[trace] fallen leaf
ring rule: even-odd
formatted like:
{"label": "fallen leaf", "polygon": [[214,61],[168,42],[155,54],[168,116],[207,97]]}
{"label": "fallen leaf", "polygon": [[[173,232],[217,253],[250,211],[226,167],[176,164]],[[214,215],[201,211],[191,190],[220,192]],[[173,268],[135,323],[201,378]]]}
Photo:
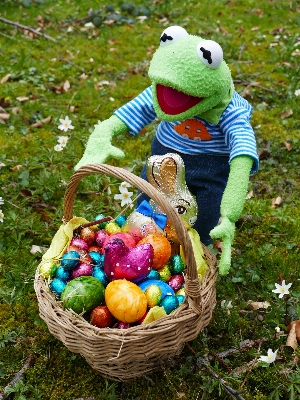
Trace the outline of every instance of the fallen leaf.
{"label": "fallen leaf", "polygon": [[22,112],[20,111],[22,111],[20,107],[14,107],[12,110],[13,114],[17,114]]}
{"label": "fallen leaf", "polygon": [[6,100],[9,98],[3,98],[5,97],[1,98],[0,99],[0,107],[5,108],[11,107],[10,106],[11,104],[9,100]]}
{"label": "fallen leaf", "polygon": [[257,155],[259,155],[259,159],[261,160],[265,160],[269,159],[269,158],[271,154],[268,150],[263,150]]}
{"label": "fallen leaf", "polygon": [[0,84],[3,84],[7,82],[11,76],[11,74],[8,74],[2,78],[0,82]]}
{"label": "fallen leaf", "polygon": [[256,31],[260,29],[258,26],[255,26],[251,28],[251,31]]}
{"label": "fallen leaf", "polygon": [[272,199],[272,208],[277,208],[282,202],[283,201],[281,197],[279,196],[277,197]]}
{"label": "fallen leaf", "polygon": [[19,194],[23,197],[30,197],[32,196],[32,192],[31,191],[26,189],[21,189],[23,190],[20,190]]}
{"label": "fallen leaf", "polygon": [[67,80],[66,80],[63,86],[64,91],[67,92],[70,88],[70,82]]}
{"label": "fallen leaf", "polygon": [[37,128],[41,127],[45,124],[50,122],[52,117],[50,116],[48,117],[43,119],[33,124],[31,124],[31,126]]}
{"label": "fallen leaf", "polygon": [[11,170],[15,172],[20,171],[18,170],[22,169],[23,166],[19,164],[20,165],[17,165],[13,167],[11,167]]}
{"label": "fallen leaf", "polygon": [[290,109],[289,110],[282,112],[280,115],[282,119],[290,117],[292,114],[293,116],[293,111],[294,110]]}
{"label": "fallen leaf", "polygon": [[298,344],[296,336],[296,324],[293,324],[291,327],[288,337],[287,336],[286,346],[289,346],[293,348],[295,351],[298,346]]}
{"label": "fallen leaf", "polygon": [[6,113],[0,113],[0,119],[4,120],[8,120],[10,118],[10,114]]}
{"label": "fallen leaf", "polygon": [[48,249],[48,248],[35,245],[32,245],[30,252],[32,254],[41,253],[45,253]]}
{"label": "fallen leaf", "polygon": [[294,325],[295,327],[295,333],[297,341],[299,341],[300,343],[300,320],[296,320],[294,321],[293,321],[288,325],[286,329],[287,331],[287,333],[289,333],[293,327]]}
{"label": "fallen leaf", "polygon": [[290,142],[287,142],[286,141],[282,142],[282,143],[288,151],[291,151],[292,150],[292,146]]}
{"label": "fallen leaf", "polygon": [[263,309],[267,309],[270,305],[270,303],[266,301],[262,302],[254,302],[250,300],[248,301],[248,305],[250,305],[253,309],[254,310]]}
{"label": "fallen leaf", "polygon": [[20,96],[16,98],[19,102],[23,102],[29,100],[29,97],[24,96]]}

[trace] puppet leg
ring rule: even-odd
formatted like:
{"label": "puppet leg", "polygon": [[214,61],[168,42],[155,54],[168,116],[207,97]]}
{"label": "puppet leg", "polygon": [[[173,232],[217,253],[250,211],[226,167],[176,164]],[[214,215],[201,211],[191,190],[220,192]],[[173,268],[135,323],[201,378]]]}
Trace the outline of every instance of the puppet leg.
{"label": "puppet leg", "polygon": [[[190,155],[177,152],[182,158],[185,165],[186,175],[186,182],[189,189],[196,198],[198,206],[198,219],[193,228],[199,233],[202,242],[206,245],[210,244],[214,240],[210,237],[209,233],[217,224],[220,217],[220,206],[224,190],[226,186],[230,168],[228,155],[210,155],[206,154]],[[152,144],[152,155],[163,155],[167,153],[177,153],[172,149],[161,145],[155,137]],[[146,171],[144,166],[141,176],[147,180]],[[143,194],[138,200],[138,203],[145,199],[149,199]]]}

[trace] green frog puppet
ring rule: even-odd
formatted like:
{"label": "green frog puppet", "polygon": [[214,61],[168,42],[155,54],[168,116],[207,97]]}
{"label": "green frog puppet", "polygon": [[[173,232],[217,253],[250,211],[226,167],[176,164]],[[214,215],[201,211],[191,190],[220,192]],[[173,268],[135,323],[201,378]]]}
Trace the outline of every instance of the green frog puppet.
{"label": "green frog puppet", "polygon": [[[152,84],[135,98],[115,111],[111,117],[97,125],[89,139],[83,156],[75,168],[88,164],[105,162],[109,157],[120,158],[124,156],[123,152],[111,144],[112,137],[127,131],[134,136],[157,117],[160,121],[151,148],[152,155],[163,155],[169,153],[178,153],[182,158],[185,166],[187,186],[196,199],[198,205],[199,215],[194,227],[199,234],[202,242],[207,245],[217,238],[223,241],[223,247],[219,265],[219,273],[223,275],[228,273],[231,263],[231,246],[234,238],[235,224],[243,209],[248,187],[249,175],[257,171],[259,162],[257,154],[255,137],[250,122],[252,111],[252,106],[235,91],[230,71],[224,59],[221,46],[214,41],[191,35],[181,26],[171,26],[164,30],[160,38],[160,46],[153,55],[148,72]],[[145,167],[141,175],[146,179]]]}

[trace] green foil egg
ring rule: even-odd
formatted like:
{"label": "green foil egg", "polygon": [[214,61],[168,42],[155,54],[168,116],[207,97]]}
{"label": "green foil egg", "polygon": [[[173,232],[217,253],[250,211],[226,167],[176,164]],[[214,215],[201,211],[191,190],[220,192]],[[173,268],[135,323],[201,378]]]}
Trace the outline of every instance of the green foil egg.
{"label": "green foil egg", "polygon": [[181,256],[179,255],[173,255],[170,259],[170,264],[169,268],[171,272],[172,275],[178,274],[183,272],[185,267]]}
{"label": "green foil egg", "polygon": [[146,289],[145,293],[147,300],[148,307],[152,308],[160,303],[162,299],[162,291],[160,287],[154,284],[152,284]]}
{"label": "green foil egg", "polygon": [[164,282],[168,282],[171,277],[171,273],[168,265],[164,265],[163,267],[157,270],[160,276],[160,279]]}

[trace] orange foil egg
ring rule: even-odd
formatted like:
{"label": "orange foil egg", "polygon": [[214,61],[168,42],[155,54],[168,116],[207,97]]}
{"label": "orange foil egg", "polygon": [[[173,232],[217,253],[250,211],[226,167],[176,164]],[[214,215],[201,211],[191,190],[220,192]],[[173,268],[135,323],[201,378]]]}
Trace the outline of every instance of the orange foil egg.
{"label": "orange foil egg", "polygon": [[152,267],[153,269],[157,270],[163,267],[168,261],[171,255],[171,245],[167,238],[161,235],[157,234],[150,234],[143,238],[140,242],[139,240],[138,244],[146,243],[150,243],[152,245],[154,252],[154,257]]}
{"label": "orange foil egg", "polygon": [[147,309],[147,300],[146,296],[142,290],[135,284],[129,281],[121,279],[113,281],[108,284],[105,291],[105,302],[109,310],[114,317],[120,321],[126,323],[132,323],[137,321],[141,319],[145,313]]}

